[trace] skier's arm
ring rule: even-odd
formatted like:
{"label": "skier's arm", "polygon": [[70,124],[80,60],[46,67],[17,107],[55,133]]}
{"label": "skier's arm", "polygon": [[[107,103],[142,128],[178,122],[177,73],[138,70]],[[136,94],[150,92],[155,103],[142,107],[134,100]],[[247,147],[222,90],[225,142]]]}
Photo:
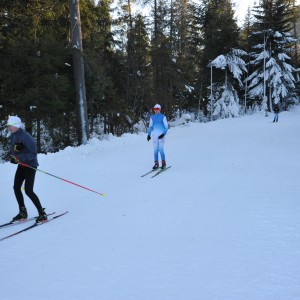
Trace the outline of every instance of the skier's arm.
{"label": "skier's arm", "polygon": [[150,137],[152,130],[153,132],[153,122],[151,117],[150,120],[148,130],[148,134]]}
{"label": "skier's arm", "polygon": [[163,123],[165,128],[164,132],[164,136],[167,132],[169,127],[168,126],[167,118],[165,116],[163,119]]}

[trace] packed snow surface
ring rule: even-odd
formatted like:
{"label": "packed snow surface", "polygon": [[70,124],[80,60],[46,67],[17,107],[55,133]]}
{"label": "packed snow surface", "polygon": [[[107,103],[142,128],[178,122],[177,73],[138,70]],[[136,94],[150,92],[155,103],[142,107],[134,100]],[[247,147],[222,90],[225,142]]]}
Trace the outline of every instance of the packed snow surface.
{"label": "packed snow surface", "polygon": [[[145,133],[125,135],[119,138],[111,136],[101,141],[93,139],[86,145],[75,148],[70,147],[55,154],[39,155],[39,169],[107,195],[102,196],[41,172],[36,175],[35,190],[47,212],[57,212],[70,211],[67,215],[29,231],[0,242],[1,287],[0,300],[29,300],[33,299],[54,300],[259,300],[300,300],[300,138],[300,110],[279,113],[279,123],[272,123],[272,114],[267,117],[259,113],[249,116],[206,123],[191,123],[169,129],[165,147],[167,164],[173,167],[155,178],[140,176],[151,169],[153,162],[152,141],[147,142]],[[8,221],[19,212],[12,188],[16,165],[5,163],[0,165],[2,183],[0,193],[0,224]],[[0,230],[0,238],[26,226],[29,222]],[[33,204],[25,197],[28,212],[32,216],[38,214]]]}

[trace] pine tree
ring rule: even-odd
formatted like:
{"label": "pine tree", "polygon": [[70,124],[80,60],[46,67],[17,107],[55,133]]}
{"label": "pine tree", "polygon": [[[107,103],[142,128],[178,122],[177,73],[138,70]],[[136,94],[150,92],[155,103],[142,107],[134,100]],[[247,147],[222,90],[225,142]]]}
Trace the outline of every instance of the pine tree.
{"label": "pine tree", "polygon": [[173,84],[173,100],[174,106],[180,110],[188,109],[193,110],[198,104],[198,100],[194,92],[195,79],[199,70],[199,65],[201,49],[201,40],[200,25],[198,17],[199,11],[199,5],[195,4],[190,1],[182,0],[174,0],[171,8],[172,14],[171,23],[172,33],[171,40],[173,69],[177,72],[174,72],[172,86]]}
{"label": "pine tree", "polygon": [[228,54],[219,56],[211,62],[211,67],[213,66],[215,68],[225,70],[225,80],[224,84],[216,83],[210,87],[213,91],[211,96],[213,105],[213,114],[214,118],[219,118],[238,117],[240,109],[239,100],[238,94],[234,86],[236,80],[241,87],[243,84],[241,78],[242,78],[243,72],[247,72],[246,65],[245,61],[241,57],[247,54],[245,51],[238,49],[232,49]]}
{"label": "pine tree", "polygon": [[256,13],[255,17],[257,21],[255,25],[258,31],[255,33],[256,37],[260,42],[253,47],[252,59],[251,63],[254,68],[253,72],[247,79],[249,86],[249,95],[261,104],[261,110],[272,110],[272,104],[283,103],[295,87],[295,80],[293,73],[295,70],[290,63],[292,58],[290,56],[292,45],[296,40],[290,35],[291,25],[291,11],[289,1],[281,0],[271,0],[262,2],[260,6],[256,7]]}
{"label": "pine tree", "polygon": [[124,133],[124,114],[126,110],[124,99],[121,92],[122,80],[120,64],[120,60],[114,48],[120,44],[114,39],[113,28],[113,21],[111,17],[111,0],[100,0],[95,7],[92,0],[89,5],[85,4],[82,8],[82,25],[84,38],[83,40],[86,56],[86,66],[87,72],[86,76],[88,101],[88,106],[91,128],[90,127],[91,134],[95,134],[110,133],[118,135]]}
{"label": "pine tree", "polygon": [[[239,29],[235,18],[234,17],[234,11],[230,0],[204,0],[201,7],[202,11],[201,18],[201,27],[202,31],[203,47],[201,61],[201,73],[204,75],[202,79],[204,87],[210,85],[211,70],[208,67],[211,60],[224,53],[228,53],[233,48],[238,48],[239,42]],[[220,82],[224,76],[223,72],[217,69],[213,69],[213,82]],[[207,106],[208,102],[205,103]],[[210,93],[208,89],[208,93]]]}
{"label": "pine tree", "polygon": [[174,72],[171,51],[171,47],[169,35],[170,29],[170,23],[168,11],[168,7],[166,2],[162,0],[155,0],[155,4],[153,8],[153,18],[154,20],[153,37],[151,41],[151,54],[152,80],[153,84],[152,97],[151,105],[158,101],[163,105],[165,113],[171,110],[172,103],[173,81]]}
{"label": "pine tree", "polygon": [[[60,4],[55,1],[49,0],[46,7],[43,1],[33,0],[26,4],[18,2],[6,1],[1,4],[1,22],[7,26],[1,27],[0,34],[2,41],[2,46],[0,50],[1,65],[0,76],[1,88],[0,92],[5,114],[15,113],[20,115],[26,124],[26,129],[32,132],[37,139],[38,151],[44,151],[41,137],[45,137],[47,119],[52,120],[56,127],[66,128],[64,121],[72,112],[72,104],[69,93],[72,89],[70,72],[65,63],[69,61],[69,50],[65,47],[68,33],[68,21],[67,17],[68,11],[66,4]],[[71,132],[66,131],[63,139],[59,137],[60,141],[71,142]],[[58,122],[58,118],[62,119],[62,123]]]}
{"label": "pine tree", "polygon": [[220,119],[234,117],[238,117],[239,115],[240,110],[239,103],[239,98],[237,93],[233,86],[229,83],[220,85],[216,84],[214,86],[214,96],[213,103],[214,101],[213,115],[214,119]]}
{"label": "pine tree", "polygon": [[127,101],[129,102],[129,106],[134,113],[135,116],[141,117],[144,111],[145,101],[149,101],[148,95],[150,91],[149,84],[150,80],[151,80],[149,67],[148,66],[150,62],[149,41],[147,34],[146,23],[145,25],[144,19],[139,13],[135,19],[134,17],[134,23],[132,29],[129,31],[127,43],[127,78]]}

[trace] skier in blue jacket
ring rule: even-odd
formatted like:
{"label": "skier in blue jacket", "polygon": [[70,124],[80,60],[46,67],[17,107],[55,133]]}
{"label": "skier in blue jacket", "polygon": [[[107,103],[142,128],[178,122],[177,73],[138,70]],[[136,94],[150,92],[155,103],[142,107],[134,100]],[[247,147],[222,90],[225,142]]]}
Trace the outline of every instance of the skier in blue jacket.
{"label": "skier in blue jacket", "polygon": [[21,128],[21,119],[16,116],[9,116],[7,124],[8,130],[11,134],[9,138],[10,140],[11,155],[10,162],[18,165],[15,175],[14,182],[14,191],[19,207],[19,214],[14,217],[12,221],[17,222],[26,220],[28,216],[24,201],[24,198],[21,189],[23,183],[25,180],[25,193],[31,200],[37,209],[39,214],[36,220],[37,223],[47,222],[47,216],[43,208],[37,195],[34,193],[33,188],[35,179],[36,169],[38,165],[36,144],[32,136]]}
{"label": "skier in blue jacket", "polygon": [[160,152],[161,161],[162,159],[161,169],[165,169],[166,167],[166,163],[164,150],[165,136],[167,134],[168,128],[168,123],[165,115],[161,113],[161,107],[158,103],[153,107],[155,114],[153,114],[150,118],[149,126],[148,131],[147,141],[150,141],[152,133],[154,152],[154,164],[153,168],[154,170],[159,168],[158,152],[159,154]]}

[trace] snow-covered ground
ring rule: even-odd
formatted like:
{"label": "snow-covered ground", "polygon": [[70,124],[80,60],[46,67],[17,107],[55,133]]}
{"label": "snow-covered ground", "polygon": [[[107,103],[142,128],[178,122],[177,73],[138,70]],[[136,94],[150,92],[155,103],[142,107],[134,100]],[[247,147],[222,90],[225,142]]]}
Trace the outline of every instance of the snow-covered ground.
{"label": "snow-covered ground", "polygon": [[[103,141],[93,140],[87,145],[76,148],[68,148],[56,154],[39,155],[40,169],[107,195],[103,197],[38,171],[36,179],[35,190],[47,212],[70,210],[66,216],[0,243],[1,287],[0,300],[34,299],[53,300],[254,300],[300,300],[300,294],[300,138],[300,109],[279,114],[279,123],[272,123],[272,115],[266,118],[261,114],[201,124],[193,124],[172,128],[167,136],[166,146],[167,164],[172,165],[169,170],[155,178],[139,177],[152,167],[152,143],[146,141],[146,134],[128,135]],[[18,211],[12,187],[16,166],[9,163],[0,164],[1,181],[0,200],[0,224],[10,220]],[[0,230],[0,238],[26,226],[28,223]],[[27,209],[31,215],[36,215],[35,209],[30,201],[26,198]]]}

